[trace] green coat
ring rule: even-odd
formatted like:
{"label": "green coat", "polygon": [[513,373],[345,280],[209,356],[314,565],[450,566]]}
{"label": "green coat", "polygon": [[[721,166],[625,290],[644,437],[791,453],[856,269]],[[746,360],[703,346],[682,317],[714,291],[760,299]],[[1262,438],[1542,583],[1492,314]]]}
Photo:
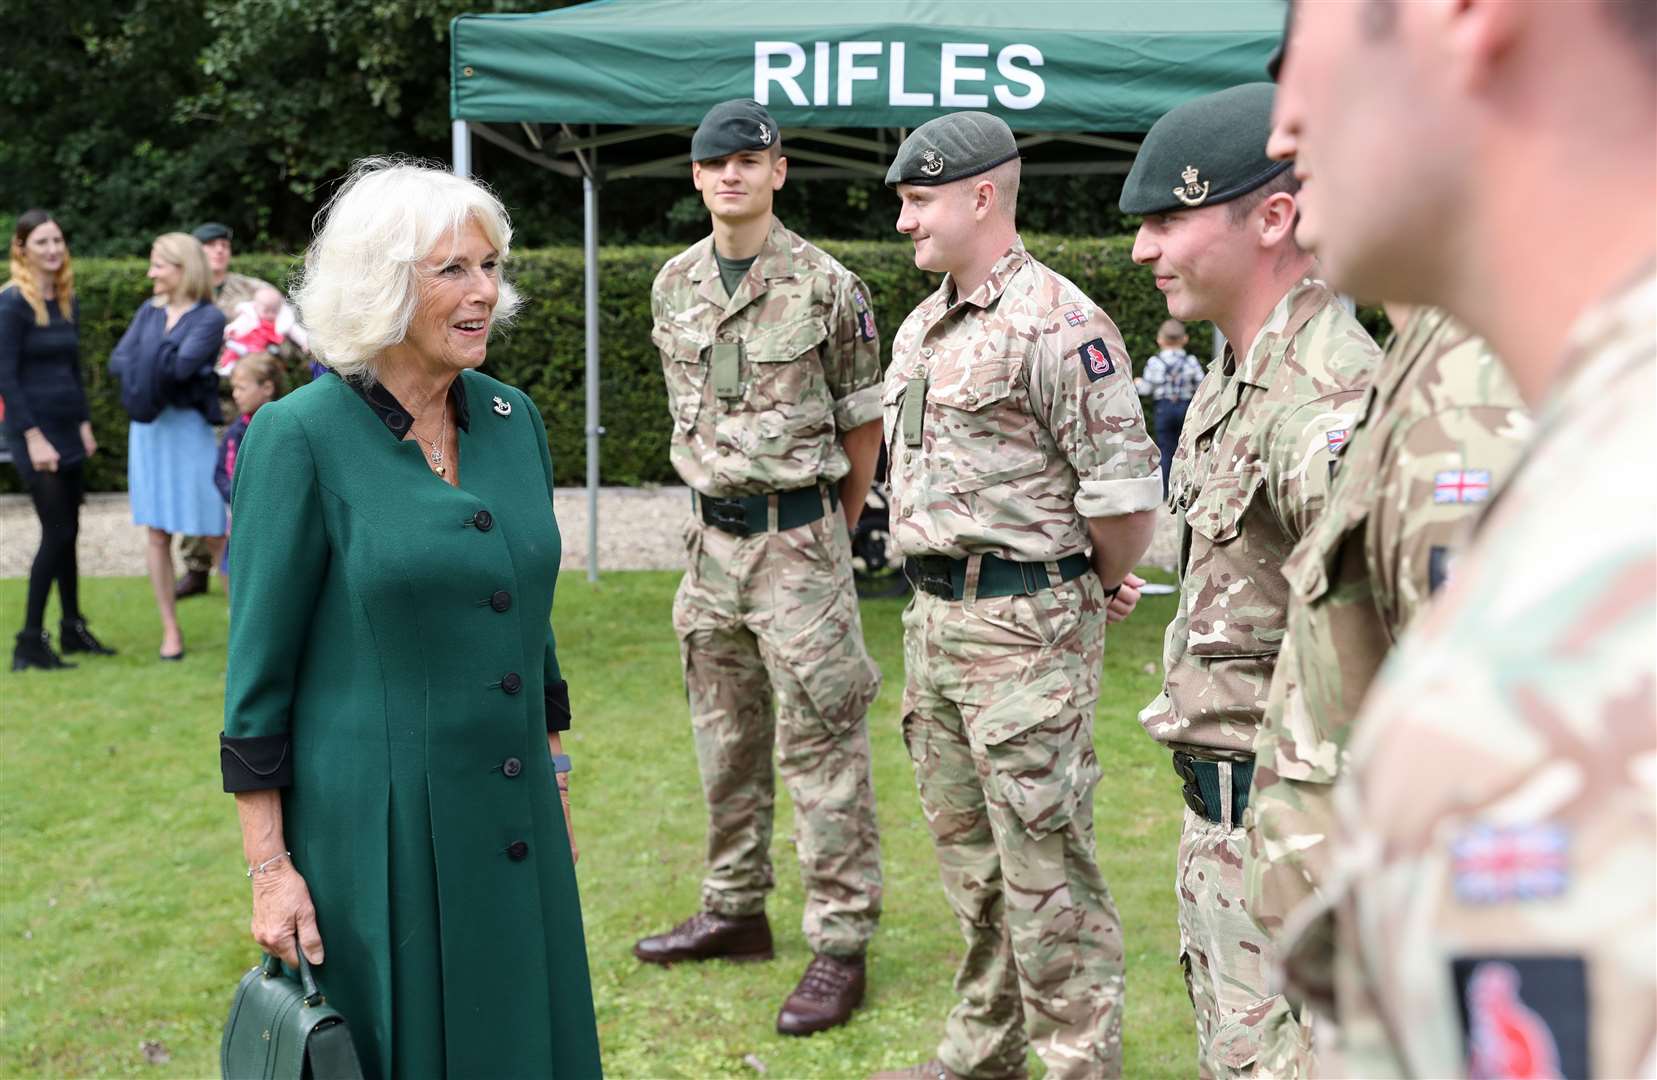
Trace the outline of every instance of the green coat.
{"label": "green coat", "polygon": [[430,473],[418,444],[400,438],[407,414],[375,407],[353,387],[330,374],[259,410],[236,461],[231,562],[234,579],[222,755],[228,791],[281,786],[286,840],[316,906],[327,957],[318,982],[349,1022],[367,1075],[385,1077],[592,1077],[601,1070],[576,880],[546,742],[551,688],[562,688],[549,621],[560,554],[546,434],[540,414],[525,393],[469,370],[456,379],[459,488]]}

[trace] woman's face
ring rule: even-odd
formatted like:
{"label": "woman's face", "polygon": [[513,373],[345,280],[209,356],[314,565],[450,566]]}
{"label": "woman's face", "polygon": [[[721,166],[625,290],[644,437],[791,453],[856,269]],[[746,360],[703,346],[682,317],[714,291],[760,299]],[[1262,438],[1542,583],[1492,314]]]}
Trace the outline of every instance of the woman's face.
{"label": "woman's face", "polygon": [[24,246],[25,258],[30,269],[37,277],[51,278],[61,270],[67,257],[67,247],[60,227],[54,221],[46,221],[32,230],[25,239]]}
{"label": "woman's face", "polygon": [[443,237],[420,267],[419,300],[402,347],[413,352],[422,367],[435,370],[476,368],[484,362],[492,317],[499,295],[499,255],[479,224],[469,219],[459,234]]}
{"label": "woman's face", "polygon": [[152,282],[154,295],[168,297],[176,291],[182,282],[183,272],[181,267],[172,264],[165,259],[157,248],[152,248],[147,275]]}

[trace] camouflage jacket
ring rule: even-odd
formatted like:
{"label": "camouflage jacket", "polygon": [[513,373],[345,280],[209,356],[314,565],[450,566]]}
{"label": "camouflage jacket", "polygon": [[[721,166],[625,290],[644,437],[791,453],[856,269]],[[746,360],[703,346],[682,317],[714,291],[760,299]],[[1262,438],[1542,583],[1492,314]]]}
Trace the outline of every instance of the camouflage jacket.
{"label": "camouflage jacket", "polygon": [[[1573,330],[1561,384],[1539,412],[1535,437],[1483,518],[1451,581],[1395,652],[1355,722],[1348,769],[1336,789],[1338,858],[1348,872],[1335,888],[1335,982],[1343,1064],[1355,1075],[1519,1075],[1649,1075],[1657,1052],[1657,769],[1657,466],[1650,441],[1657,426],[1657,278],[1649,267],[1639,282],[1583,318]],[[1300,942],[1316,942],[1332,931],[1315,920],[1295,933]],[[1291,976],[1319,975],[1291,962]]]}
{"label": "camouflage jacket", "polygon": [[[1074,285],[1030,256],[1017,239],[980,286],[965,298],[956,298],[951,277],[907,318],[896,335],[883,400],[892,499],[890,532],[903,555],[939,554],[956,557],[987,553],[1025,562],[1047,562],[1090,548],[1085,518],[1115,516],[1154,508],[1162,497],[1157,452],[1147,432],[1121,336],[1112,321]],[[918,420],[918,446],[904,435],[906,409]]]}
{"label": "camouflage jacket", "polygon": [[1344,442],[1381,350],[1323,282],[1306,278],[1280,300],[1240,362],[1229,343],[1223,359],[1212,365],[1190,406],[1170,472],[1169,507],[1180,516],[1180,601],[1164,642],[1164,692],[1140,713],[1140,722],[1156,740],[1244,758],[1250,754],[1285,627],[1288,587],[1281,568],[1323,509],[1336,449]]}
{"label": "camouflage jacket", "polygon": [[1287,632],[1256,743],[1258,785],[1276,777],[1329,784],[1334,781],[1351,723],[1383,661],[1403,630],[1446,578],[1451,557],[1468,536],[1473,518],[1508,475],[1531,431],[1528,414],[1505,370],[1483,342],[1439,310],[1422,307],[1394,338],[1337,457],[1336,477],[1324,512],[1283,569],[1291,590]]}
{"label": "camouflage jacket", "polygon": [[[867,290],[853,273],[773,219],[766,243],[731,297],[722,286],[711,235],[664,264],[652,287],[653,341],[661,352],[673,429],[670,460],[683,480],[702,494],[719,497],[766,493],[839,482],[851,468],[838,435],[879,418],[880,345]],[[739,381],[722,397],[711,374],[711,350],[717,343],[741,345]]]}

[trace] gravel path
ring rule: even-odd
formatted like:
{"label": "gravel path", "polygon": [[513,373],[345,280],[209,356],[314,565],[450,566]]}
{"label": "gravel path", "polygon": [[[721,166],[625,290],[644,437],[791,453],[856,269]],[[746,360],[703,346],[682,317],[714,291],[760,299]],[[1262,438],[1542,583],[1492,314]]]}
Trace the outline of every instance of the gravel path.
{"label": "gravel path", "polygon": [[[599,492],[599,562],[601,570],[678,569],[683,566],[680,530],[690,505],[683,487],[628,488],[606,487]],[[78,556],[82,576],[143,576],[145,569],[143,531],[132,525],[125,493],[89,495],[82,513]],[[0,495],[0,577],[25,577],[39,541],[38,523],[26,495]],[[555,493],[555,508],[562,531],[564,569],[584,570],[587,559],[587,504],[585,488],[558,488]],[[1159,514],[1158,532],[1146,561],[1171,569],[1177,542],[1170,515]]]}

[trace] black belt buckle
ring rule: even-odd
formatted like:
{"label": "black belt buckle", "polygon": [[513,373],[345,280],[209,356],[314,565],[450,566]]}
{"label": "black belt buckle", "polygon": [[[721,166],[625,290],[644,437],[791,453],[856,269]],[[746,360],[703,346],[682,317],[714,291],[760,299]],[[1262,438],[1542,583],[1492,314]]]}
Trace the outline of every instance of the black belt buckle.
{"label": "black belt buckle", "polygon": [[1218,814],[1210,812],[1203,799],[1194,766],[1195,758],[1190,754],[1176,750],[1172,755],[1174,772],[1183,780],[1182,796],[1186,805],[1195,813],[1211,821],[1218,820]]}
{"label": "black belt buckle", "polygon": [[703,497],[704,519],[708,524],[734,535],[745,537],[751,534],[747,521],[746,507],[742,500],[711,498]]}
{"label": "black belt buckle", "polygon": [[946,559],[935,559],[923,557],[912,557],[905,560],[904,573],[914,588],[945,599],[955,599],[954,588],[950,572],[950,561]]}

